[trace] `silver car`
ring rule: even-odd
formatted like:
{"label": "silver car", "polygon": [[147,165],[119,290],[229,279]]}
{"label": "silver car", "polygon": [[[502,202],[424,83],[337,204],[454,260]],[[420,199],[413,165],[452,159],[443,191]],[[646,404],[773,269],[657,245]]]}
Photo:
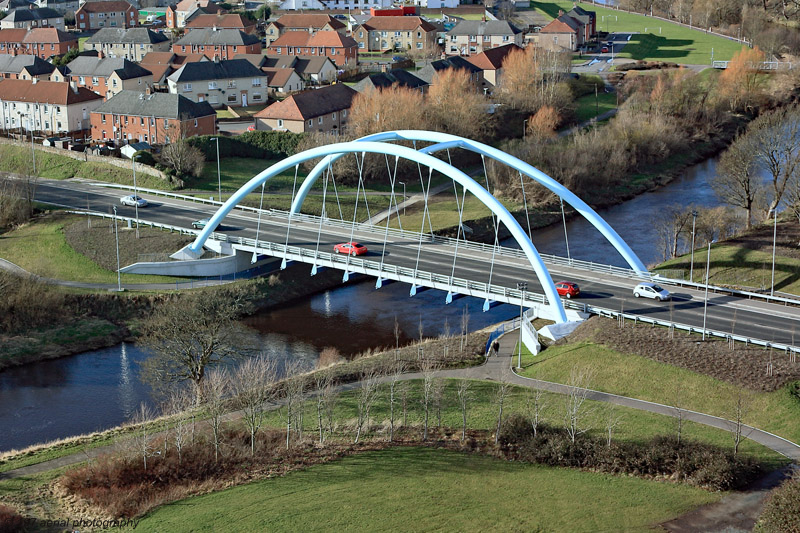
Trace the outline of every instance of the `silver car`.
{"label": "silver car", "polygon": [[128,195],[130,196],[125,196],[120,199],[120,204],[127,206],[133,206],[144,207],[147,205],[147,201],[143,198],[139,196],[135,195]]}
{"label": "silver car", "polygon": [[641,297],[653,299],[660,301],[670,300],[671,296],[670,292],[654,283],[648,282],[643,282],[636,286],[633,291],[633,295],[638,298]]}

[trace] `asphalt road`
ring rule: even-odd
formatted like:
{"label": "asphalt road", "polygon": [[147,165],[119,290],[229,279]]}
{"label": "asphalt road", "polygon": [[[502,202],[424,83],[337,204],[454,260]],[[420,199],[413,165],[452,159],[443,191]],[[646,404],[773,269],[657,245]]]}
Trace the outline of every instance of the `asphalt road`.
{"label": "asphalt road", "polygon": [[[369,247],[367,258],[379,260],[383,252],[386,263],[485,283],[490,281],[495,285],[516,289],[516,282],[526,281],[530,292],[543,293],[536,277],[529,265],[521,260],[505,257],[496,259],[491,269],[491,255],[477,251],[460,249],[453,268],[453,247],[440,244],[424,244],[418,258],[418,243],[407,240],[395,239],[383,244],[383,227],[377,226],[374,232],[356,232],[353,238]],[[703,292],[682,288],[670,288],[674,295],[672,303],[633,298],[632,291],[636,281],[597,273],[548,265],[554,281],[565,279],[579,283],[582,293],[577,301],[600,307],[702,327],[705,303]],[[708,298],[706,328],[780,343],[793,344],[796,329],[800,333],[800,309],[771,304],[711,293]],[[87,202],[93,211],[110,212],[114,204],[120,216],[135,217],[134,208],[121,206],[118,198],[130,193],[86,183],[40,180],[36,192],[36,200],[86,210]],[[193,220],[212,216],[216,207],[142,194],[150,202],[147,207],[139,209],[140,219],[189,228]],[[293,221],[288,237],[289,245],[331,252],[334,244],[351,240],[349,230]],[[217,231],[233,236],[255,238],[257,219],[255,214],[236,210],[227,216]],[[259,239],[287,243],[286,219],[262,217]]]}

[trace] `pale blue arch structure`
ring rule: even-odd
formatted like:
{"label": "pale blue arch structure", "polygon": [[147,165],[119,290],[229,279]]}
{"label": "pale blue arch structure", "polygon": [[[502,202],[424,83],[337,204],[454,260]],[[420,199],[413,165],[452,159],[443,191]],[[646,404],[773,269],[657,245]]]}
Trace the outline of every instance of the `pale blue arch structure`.
{"label": "pale blue arch structure", "polygon": [[542,286],[550,308],[557,322],[567,322],[566,312],[549,273],[538,252],[521,226],[505,207],[485,189],[468,175],[453,166],[426,153],[395,144],[361,140],[321,146],[301,152],[272,165],[251,179],[232,195],[215,213],[193,243],[185,249],[191,256],[198,257],[202,254],[202,248],[206,240],[230,211],[251,192],[264,182],[284,171],[308,160],[339,154],[358,153],[373,153],[397,156],[417,162],[449,177],[467,190],[491,210],[506,227],[517,242],[528,260]]}
{"label": "pale blue arch structure", "polygon": [[[460,148],[472,151],[500,162],[518,171],[549,189],[570,205],[597,229],[614,247],[633,270],[640,274],[648,274],[647,269],[638,257],[610,225],[578,196],[549,176],[531,165],[517,158],[488,145],[469,139],[449,134],[422,130],[399,130],[374,134],[358,139],[354,142],[379,142],[403,140],[410,141],[432,142],[436,144],[420,149],[419,152],[428,154],[452,148]],[[329,155],[318,163],[308,175],[299,189],[291,208],[292,215],[298,213],[307,195],[318,178],[327,167],[345,154]]]}

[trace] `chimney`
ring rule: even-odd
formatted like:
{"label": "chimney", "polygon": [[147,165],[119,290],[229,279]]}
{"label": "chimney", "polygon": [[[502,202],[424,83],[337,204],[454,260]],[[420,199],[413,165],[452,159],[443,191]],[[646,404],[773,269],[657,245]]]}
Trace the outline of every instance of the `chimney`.
{"label": "chimney", "polygon": [[38,78],[36,77],[32,77],[32,84],[36,84],[38,82]]}
{"label": "chimney", "polygon": [[75,94],[78,94],[79,92],[76,82],[71,81],[70,82],[69,81],[70,87]]}
{"label": "chimney", "polygon": [[559,9],[558,12],[559,17],[564,15],[566,13],[562,10],[564,9]]}
{"label": "chimney", "polygon": [[213,29],[214,32],[218,31],[218,29],[216,25],[214,25],[212,29]]}
{"label": "chimney", "polygon": [[151,95],[152,93],[152,87],[150,84],[146,84],[145,90],[145,94],[147,95]]}
{"label": "chimney", "polygon": [[214,56],[214,61],[215,63],[219,63],[220,61],[220,56],[216,54]]}
{"label": "chimney", "polygon": [[103,50],[99,50],[97,55],[98,59],[101,59],[105,57],[103,52],[101,51]]}

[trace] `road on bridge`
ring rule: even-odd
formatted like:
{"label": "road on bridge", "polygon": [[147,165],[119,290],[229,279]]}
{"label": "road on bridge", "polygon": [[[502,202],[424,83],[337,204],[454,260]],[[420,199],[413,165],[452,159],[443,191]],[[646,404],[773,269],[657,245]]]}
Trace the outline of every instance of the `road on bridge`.
{"label": "road on bridge", "polygon": [[[453,245],[424,243],[420,250],[418,241],[390,236],[384,246],[384,226],[379,225],[372,231],[355,230],[354,239],[370,248],[367,259],[380,261],[381,254],[385,252],[385,263],[488,284],[491,273],[491,284],[514,289],[518,282],[528,282],[528,292],[543,293],[533,270],[525,259],[495,256],[493,269],[491,254],[473,249],[460,249],[453,269]],[[555,282],[564,279],[577,282],[581,287],[582,295],[576,300],[597,307],[699,327],[703,326],[705,299],[702,291],[674,287],[672,303],[633,298],[632,292],[636,280],[554,265],[547,265]],[[711,293],[708,298],[706,328],[783,344],[794,344],[795,330],[800,330],[800,309]],[[123,190],[102,187],[94,183],[73,181],[67,182],[39,179],[35,200],[78,209],[87,209],[87,199],[90,210],[110,213],[114,204],[120,216],[134,217],[134,208],[119,205],[119,197],[130,193]],[[286,217],[262,216],[259,240],[291,245],[331,253],[335,244],[350,241],[350,229],[293,220],[287,237]],[[210,216],[217,210],[214,206],[145,194],[149,206],[139,209],[139,217],[143,220],[189,228],[192,221]],[[217,231],[233,236],[252,238],[256,236],[257,214],[234,209]]]}

